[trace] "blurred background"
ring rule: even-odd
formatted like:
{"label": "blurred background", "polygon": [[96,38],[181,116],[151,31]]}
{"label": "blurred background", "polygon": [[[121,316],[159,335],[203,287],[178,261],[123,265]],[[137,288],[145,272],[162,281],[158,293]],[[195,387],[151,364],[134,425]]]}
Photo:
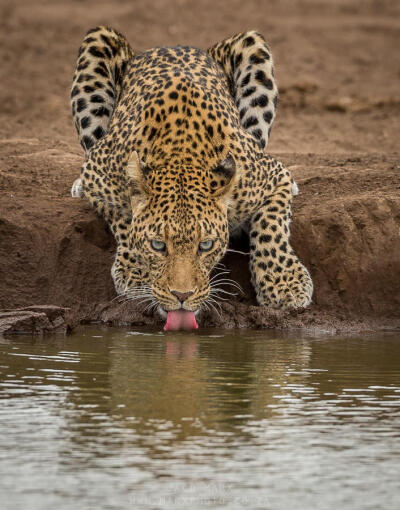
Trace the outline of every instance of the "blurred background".
{"label": "blurred background", "polygon": [[151,0],[1,0],[1,21],[0,112],[2,137],[33,135],[48,138],[49,143],[71,141],[79,152],[69,110],[69,89],[79,46],[87,29],[100,24],[110,25],[125,34],[133,47],[139,51],[157,45],[187,44],[204,48],[239,31],[257,29],[265,35],[274,55],[281,98],[280,107],[270,146],[270,152],[384,152],[398,149],[400,90],[400,1],[394,0]]}

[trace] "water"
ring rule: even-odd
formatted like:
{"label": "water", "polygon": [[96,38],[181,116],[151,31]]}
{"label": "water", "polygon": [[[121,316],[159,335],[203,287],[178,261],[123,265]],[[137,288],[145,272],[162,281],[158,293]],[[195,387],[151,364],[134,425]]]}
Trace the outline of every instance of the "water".
{"label": "water", "polygon": [[241,332],[204,331],[199,333],[168,334],[87,328],[67,338],[34,339],[26,337],[0,339],[0,503],[2,509],[152,509],[308,509],[398,509],[400,500],[400,334],[368,335],[356,338],[323,337],[318,338],[253,331]]}

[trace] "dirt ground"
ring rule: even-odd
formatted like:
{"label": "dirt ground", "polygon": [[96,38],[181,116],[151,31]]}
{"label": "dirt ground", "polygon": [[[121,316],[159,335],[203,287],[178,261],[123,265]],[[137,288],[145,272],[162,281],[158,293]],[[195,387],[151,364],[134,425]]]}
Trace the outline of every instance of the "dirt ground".
{"label": "dirt ground", "polygon": [[[244,254],[226,257],[233,276],[243,285],[245,292],[237,301],[223,304],[222,315],[203,315],[202,326],[251,327],[293,327],[333,331],[400,327],[400,160],[399,155],[400,111],[400,2],[396,0],[196,0],[122,0],[113,2],[102,0],[0,0],[0,247],[0,308],[10,309],[35,305],[55,305],[72,308],[75,320],[100,320],[111,323],[149,324],[156,319],[115,300],[110,271],[115,245],[102,220],[96,217],[84,200],[69,198],[69,191],[83,160],[69,111],[69,90],[79,45],[87,29],[100,24],[109,24],[125,34],[133,47],[142,50],[155,45],[189,44],[205,48],[219,40],[240,31],[256,28],[266,36],[274,55],[281,102],[268,151],[290,167],[302,193],[294,201],[293,244],[302,259],[310,269],[315,283],[314,303],[308,310],[288,313],[272,312],[255,306]],[[240,239],[234,246],[246,251],[246,239]]]}

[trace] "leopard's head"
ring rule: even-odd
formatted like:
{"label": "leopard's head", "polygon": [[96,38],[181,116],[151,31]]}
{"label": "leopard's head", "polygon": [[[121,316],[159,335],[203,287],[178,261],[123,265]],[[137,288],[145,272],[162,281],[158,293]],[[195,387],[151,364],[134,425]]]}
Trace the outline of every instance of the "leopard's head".
{"label": "leopard's head", "polygon": [[214,266],[223,256],[227,248],[229,235],[227,213],[229,199],[238,177],[238,171],[233,157],[229,154],[208,168],[192,162],[189,166],[178,159],[171,158],[167,163],[157,164],[150,162],[146,164],[140,161],[137,154],[133,153],[128,163],[126,171],[131,192],[132,220],[128,237],[128,249],[122,249],[117,256],[114,275],[117,291],[156,308],[164,315],[171,311],[183,309],[195,313],[213,299],[210,289],[210,274]]}

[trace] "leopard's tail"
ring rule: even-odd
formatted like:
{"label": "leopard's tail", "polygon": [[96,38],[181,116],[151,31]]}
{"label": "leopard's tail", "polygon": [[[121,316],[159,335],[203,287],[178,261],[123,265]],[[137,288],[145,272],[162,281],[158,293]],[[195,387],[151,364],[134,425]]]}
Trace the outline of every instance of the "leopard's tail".
{"label": "leopard's tail", "polygon": [[264,37],[255,30],[235,35],[216,44],[206,51],[220,64],[226,74],[231,88],[231,92],[238,108],[242,126],[256,138],[262,148],[266,148],[275,116],[278,100],[278,90],[274,75],[274,69],[272,55]]}
{"label": "leopard's tail", "polygon": [[121,93],[122,81],[129,61],[134,56],[134,52],[123,35],[108,27],[100,26],[88,31],[79,50],[77,65],[74,75],[71,92],[71,103],[73,119],[77,130],[80,142],[87,154],[93,146],[107,131],[113,112]]}

